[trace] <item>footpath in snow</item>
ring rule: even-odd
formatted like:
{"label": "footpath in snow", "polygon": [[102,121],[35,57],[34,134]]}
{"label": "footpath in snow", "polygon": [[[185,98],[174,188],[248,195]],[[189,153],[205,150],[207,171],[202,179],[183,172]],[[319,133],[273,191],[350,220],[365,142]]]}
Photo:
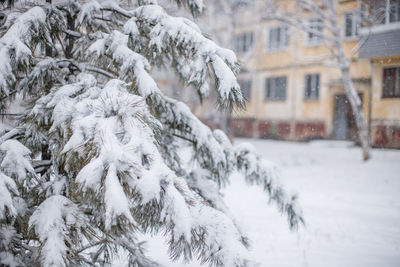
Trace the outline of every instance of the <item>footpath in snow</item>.
{"label": "footpath in snow", "polygon": [[[372,160],[362,163],[360,149],[348,142],[318,141],[303,143],[246,139],[236,139],[236,143],[251,142],[265,158],[274,162],[279,168],[283,183],[288,190],[297,192],[307,225],[298,232],[290,232],[285,219],[271,206],[267,205],[267,198],[259,187],[246,185],[238,174],[234,174],[231,184],[224,190],[226,203],[252,241],[251,257],[262,266],[275,267],[400,267],[400,150],[372,150]],[[198,262],[186,263],[169,261],[166,248],[161,235],[149,240],[147,248],[149,255],[166,266],[177,267],[196,267],[201,266]]]}

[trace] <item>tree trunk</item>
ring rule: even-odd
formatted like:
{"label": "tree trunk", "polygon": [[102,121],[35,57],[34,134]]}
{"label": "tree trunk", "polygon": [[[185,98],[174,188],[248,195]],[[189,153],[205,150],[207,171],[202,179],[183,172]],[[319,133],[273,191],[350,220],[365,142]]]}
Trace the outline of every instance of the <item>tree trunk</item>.
{"label": "tree trunk", "polygon": [[328,6],[328,13],[332,20],[332,24],[335,29],[334,34],[336,38],[335,44],[338,52],[337,58],[339,63],[345,90],[346,95],[350,103],[355,120],[358,131],[359,140],[361,144],[363,157],[364,162],[370,158],[370,144],[368,127],[362,108],[362,103],[359,97],[351,79],[350,74],[350,66],[351,62],[346,59],[343,47],[343,41],[338,21],[336,15],[336,3],[334,0],[330,0],[327,2]]}
{"label": "tree trunk", "polygon": [[363,157],[364,162],[370,158],[370,142],[369,138],[368,127],[362,108],[362,103],[359,97],[351,79],[349,71],[349,66],[341,68],[343,79],[345,91],[347,98],[349,99],[353,114],[355,119],[358,132],[359,139],[362,147]]}
{"label": "tree trunk", "polygon": [[[51,153],[49,149],[49,145],[47,144],[42,144],[41,147],[42,160],[50,160],[51,158]],[[45,50],[45,55],[48,57],[52,57],[52,48],[50,45],[46,45]],[[43,168],[43,170],[39,173],[42,175],[46,173],[47,169],[48,168]],[[46,3],[52,4],[52,0],[46,0]]]}
{"label": "tree trunk", "polygon": [[[45,55],[49,57],[52,57],[52,47],[48,45],[46,45],[45,50]],[[47,3],[51,4],[52,2],[52,0],[46,0],[46,4]]]}
{"label": "tree trunk", "polygon": [[[72,58],[73,56],[73,50],[75,41],[75,37],[71,36],[72,35],[67,35],[67,44],[65,50],[65,57],[68,58]],[[70,30],[74,31],[75,29],[75,23],[76,15],[72,15],[71,12],[69,13],[67,13],[67,28]]]}

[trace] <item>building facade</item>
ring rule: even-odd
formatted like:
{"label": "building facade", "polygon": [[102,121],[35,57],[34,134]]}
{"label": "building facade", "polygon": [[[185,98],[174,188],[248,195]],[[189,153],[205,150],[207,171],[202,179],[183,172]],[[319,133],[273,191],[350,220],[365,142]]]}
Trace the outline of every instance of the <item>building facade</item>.
{"label": "building facade", "polygon": [[[229,31],[224,28],[224,21],[214,23],[222,27],[216,31],[229,36],[222,39],[232,40],[232,47],[241,61],[241,71],[238,76],[238,81],[248,101],[246,110],[234,114],[231,118],[231,124],[235,136],[267,138],[276,138],[288,140],[305,140],[317,138],[324,138],[344,140],[348,139],[357,140],[357,131],[350,106],[346,97],[340,69],[328,65],[324,59],[331,52],[322,37],[275,20],[265,18],[266,1],[256,1],[251,5],[235,9],[233,28]],[[341,30],[344,52],[351,63],[350,72],[351,78],[363,104],[363,111],[369,125],[372,146],[400,148],[400,0],[372,0],[364,3],[369,9],[368,18],[363,17],[365,13],[360,7],[360,0],[336,0],[336,14]],[[314,31],[325,31],[316,17],[311,12],[306,18]],[[207,115],[202,107],[195,111],[206,122],[212,125],[211,114]],[[292,9],[295,1],[282,1],[282,7]]]}

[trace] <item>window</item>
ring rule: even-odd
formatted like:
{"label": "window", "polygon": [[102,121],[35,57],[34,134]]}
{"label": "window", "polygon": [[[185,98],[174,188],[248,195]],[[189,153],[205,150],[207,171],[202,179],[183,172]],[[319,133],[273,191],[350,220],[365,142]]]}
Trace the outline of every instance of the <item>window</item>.
{"label": "window", "polygon": [[250,100],[251,96],[251,94],[252,80],[248,79],[239,79],[238,82],[242,91],[242,93],[244,97],[246,100]]}
{"label": "window", "polygon": [[238,34],[235,36],[235,50],[239,53],[244,53],[248,51],[252,48],[253,44],[253,32],[248,32],[244,33]]}
{"label": "window", "polygon": [[320,75],[318,74],[308,74],[306,75],[305,76],[305,89],[304,98],[308,100],[314,100],[318,99],[319,95],[319,87]]}
{"label": "window", "polygon": [[372,3],[372,15],[373,23],[378,25],[381,24],[386,24],[398,22],[400,21],[400,0],[374,0]]}
{"label": "window", "polygon": [[360,15],[358,12],[354,11],[352,12],[346,12],[344,15],[344,22],[345,28],[344,26],[345,33],[345,37],[353,37],[358,36],[358,32],[360,27],[361,22]]}
{"label": "window", "polygon": [[282,76],[278,77],[274,77],[268,78],[266,80],[266,88],[265,99],[268,100],[273,100],[277,101],[286,99],[287,78],[286,76]]}
{"label": "window", "polygon": [[287,26],[279,26],[277,27],[273,27],[269,29],[268,38],[268,50],[277,50],[287,48],[289,44],[289,27]]}
{"label": "window", "polygon": [[400,1],[398,0],[392,0],[387,2],[389,2],[388,14],[389,12],[389,23],[398,22],[400,21]]}
{"label": "window", "polygon": [[309,22],[309,28],[313,30],[307,33],[307,43],[311,45],[320,43],[322,40],[322,36],[319,34],[318,33],[319,31],[322,35],[323,27],[323,23],[322,19],[316,18],[318,19],[311,19]]}
{"label": "window", "polygon": [[383,71],[383,97],[400,97],[400,67],[394,67],[390,68],[385,68]]}

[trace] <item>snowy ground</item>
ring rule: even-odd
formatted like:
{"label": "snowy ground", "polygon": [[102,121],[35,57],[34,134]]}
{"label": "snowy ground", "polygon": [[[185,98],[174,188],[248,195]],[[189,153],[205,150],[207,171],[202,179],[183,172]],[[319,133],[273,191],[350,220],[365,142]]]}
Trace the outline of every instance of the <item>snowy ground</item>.
{"label": "snowy ground", "polygon": [[[265,158],[274,161],[281,170],[282,181],[290,191],[298,192],[306,221],[307,227],[295,233],[289,231],[285,220],[273,208],[268,206],[266,197],[259,188],[246,185],[238,176],[233,176],[231,185],[225,190],[226,202],[253,242],[251,253],[253,260],[260,262],[260,266],[277,267],[285,266],[292,267],[396,267],[400,266],[400,150],[373,150],[371,159],[368,163],[361,162],[361,151],[348,142],[316,141],[309,143],[298,143],[274,141],[237,139],[236,142],[251,142]],[[150,240],[147,248],[150,256],[166,266],[181,267],[199,267],[200,263],[169,262],[163,239],[159,236]]]}

